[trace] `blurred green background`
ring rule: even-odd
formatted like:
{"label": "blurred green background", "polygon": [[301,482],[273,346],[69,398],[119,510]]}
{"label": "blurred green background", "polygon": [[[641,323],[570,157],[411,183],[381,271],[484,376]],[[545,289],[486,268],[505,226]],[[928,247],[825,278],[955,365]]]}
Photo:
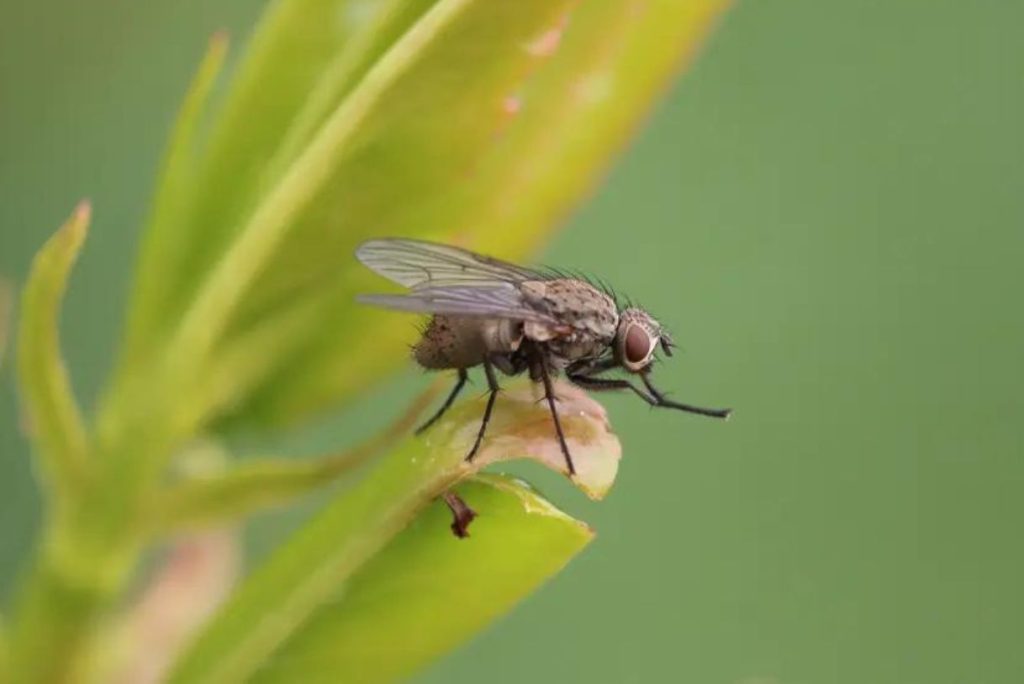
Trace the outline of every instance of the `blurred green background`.
{"label": "blurred green background", "polygon": [[[532,468],[520,469],[552,499],[595,525],[600,537],[569,569],[492,629],[426,673],[421,681],[545,681],[745,683],[988,683],[1024,681],[1024,557],[1019,526],[1024,517],[1024,318],[1020,301],[1024,291],[1024,4],[997,0],[864,0],[854,3],[747,1],[735,7],[692,71],[671,92],[604,184],[555,239],[542,261],[592,271],[644,303],[672,329],[684,352],[657,369],[660,383],[686,401],[737,408],[729,424],[652,411],[629,396],[606,398],[626,451],[619,481],[608,501],[592,505],[560,479]],[[88,404],[110,367],[135,249],[165,133],[209,34],[224,27],[241,40],[263,5],[242,0],[157,2],[0,0],[0,273],[21,281],[32,254],[83,195],[94,199],[96,219],[64,315],[65,347],[78,392]],[[6,604],[39,515],[9,369],[0,377],[0,587]],[[425,381],[411,371],[360,412],[380,416]],[[352,418],[325,421],[295,443],[343,444],[351,440]],[[264,524],[253,545],[270,545],[280,525]]]}

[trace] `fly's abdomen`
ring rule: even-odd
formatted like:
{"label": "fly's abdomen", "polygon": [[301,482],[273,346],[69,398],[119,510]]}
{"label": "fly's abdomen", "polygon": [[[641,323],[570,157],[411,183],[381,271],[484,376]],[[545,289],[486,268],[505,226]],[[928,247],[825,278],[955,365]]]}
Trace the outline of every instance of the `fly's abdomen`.
{"label": "fly's abdomen", "polygon": [[414,357],[417,363],[426,369],[447,369],[468,368],[481,364],[488,355],[510,353],[517,350],[522,339],[522,324],[514,321],[467,316],[434,315],[424,331],[421,340],[413,347]]}

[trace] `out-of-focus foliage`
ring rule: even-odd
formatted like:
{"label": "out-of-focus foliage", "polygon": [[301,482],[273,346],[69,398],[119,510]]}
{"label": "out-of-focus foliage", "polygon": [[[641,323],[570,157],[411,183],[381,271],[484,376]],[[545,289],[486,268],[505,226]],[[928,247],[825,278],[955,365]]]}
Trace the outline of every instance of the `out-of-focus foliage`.
{"label": "out-of-focus foliage", "polygon": [[[58,344],[59,306],[90,217],[85,203],[40,251],[23,292],[17,362],[27,432],[50,497],[43,540],[20,592],[11,630],[12,677],[19,683],[104,680],[112,671],[138,672],[139,662],[118,649],[144,646],[107,626],[136,576],[141,555],[176,531],[228,527],[267,507],[284,505],[380,456],[380,463],[342,491],[233,592],[198,638],[199,612],[164,623],[174,634],[151,671],[174,670],[176,681],[304,680],[358,676],[378,680],[406,674],[470,636],[565,565],[591,538],[586,526],[559,512],[519,481],[478,477],[463,490],[482,510],[481,541],[455,544],[446,532],[422,531],[438,517],[431,502],[493,460],[527,455],[558,471],[565,469],[546,410],[529,391],[509,392],[475,463],[464,462],[482,406],[466,401],[422,440],[403,439],[409,420],[349,453],[317,460],[255,459],[236,466],[214,440],[229,420],[267,430],[368,392],[380,375],[404,362],[407,319],[355,306],[354,295],[375,282],[352,258],[353,248],[366,237],[397,233],[445,240],[516,258],[535,248],[597,177],[672,73],[688,58],[726,3],[716,0],[582,3],[575,0],[366,2],[351,0],[278,0],[257,29],[217,110],[210,105],[229,50],[226,35],[213,37],[174,126],[139,259],[122,354],[96,411],[78,409]],[[619,449],[602,409],[576,390],[561,389],[564,428],[581,465],[573,482],[594,499],[608,492],[617,471]],[[442,622],[430,616],[456,583],[473,598]],[[219,603],[235,573],[227,560],[205,588]],[[395,660],[381,646],[402,633],[409,651]],[[148,620],[146,598],[119,623]],[[212,452],[219,454],[213,472],[189,471]],[[172,553],[167,568],[172,585],[183,577]]]}
{"label": "out-of-focus foliage", "polygon": [[60,351],[58,326],[60,309],[70,270],[82,246],[88,227],[90,211],[88,204],[83,204],[39,252],[33,265],[32,274],[23,292],[18,347],[19,382],[23,390],[25,419],[37,449],[36,453],[43,475],[59,496],[67,497],[75,490],[81,488],[85,474],[88,445],[84,423],[74,397]]}
{"label": "out-of-focus foliage", "polygon": [[[226,412],[240,419],[254,412],[263,421],[295,420],[322,406],[349,398],[401,361],[410,335],[406,320],[355,305],[354,293],[374,286],[374,278],[352,260],[353,247],[371,235],[412,235],[454,242],[517,259],[532,251],[599,174],[681,60],[689,56],[725,3],[720,1],[579,3],[575,0],[530,0],[510,4],[465,1],[356,3],[339,0],[298,0],[278,3],[259,28],[209,140],[191,165],[172,158],[163,187],[168,199],[159,204],[146,238],[129,328],[127,369],[164,344],[208,355],[215,383],[205,374],[203,393],[213,419]],[[190,134],[172,148],[187,148]]]}

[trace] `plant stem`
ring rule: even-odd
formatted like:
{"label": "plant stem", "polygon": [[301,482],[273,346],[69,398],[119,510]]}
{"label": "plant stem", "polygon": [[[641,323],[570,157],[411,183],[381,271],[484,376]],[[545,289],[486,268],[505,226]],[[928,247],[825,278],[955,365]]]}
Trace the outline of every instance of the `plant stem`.
{"label": "plant stem", "polygon": [[[119,434],[119,439],[96,446],[96,453],[90,454],[97,469],[76,498],[54,511],[45,526],[33,565],[23,583],[11,643],[13,681],[23,684],[88,681],[98,662],[91,656],[96,625],[119,599],[138,564],[142,546],[139,520],[144,501],[151,496],[161,470],[151,468],[153,463],[165,462],[172,432],[154,413],[148,423],[136,423],[136,429]],[[151,441],[137,438],[145,433],[152,436]]]}
{"label": "plant stem", "polygon": [[90,548],[82,543],[70,516],[51,521],[44,533],[34,566],[20,593],[17,620],[11,635],[11,668],[14,681],[24,684],[85,681],[92,664],[87,656],[92,626],[118,596],[138,558],[138,548],[122,539],[112,539]]}

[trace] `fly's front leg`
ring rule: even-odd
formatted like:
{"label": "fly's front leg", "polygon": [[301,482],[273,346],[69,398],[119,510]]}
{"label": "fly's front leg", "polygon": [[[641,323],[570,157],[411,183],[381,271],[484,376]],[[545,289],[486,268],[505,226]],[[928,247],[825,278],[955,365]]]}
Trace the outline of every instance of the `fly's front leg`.
{"label": "fly's front leg", "polygon": [[642,373],[640,376],[642,381],[655,400],[654,405],[661,407],[671,408],[700,415],[722,419],[728,419],[732,412],[732,409],[712,409],[686,404],[668,399],[662,392],[653,385],[647,373]]}
{"label": "fly's front leg", "polygon": [[622,390],[630,390],[649,404],[653,406],[659,405],[658,400],[643,391],[627,380],[596,377],[583,374],[568,374],[567,377],[573,383],[585,389],[595,391]]}
{"label": "fly's front leg", "polygon": [[598,391],[630,390],[650,405],[657,406],[659,401],[653,396],[643,391],[628,380],[622,379],[601,377],[600,374],[615,368],[614,360],[601,360],[601,361],[581,363],[567,369],[567,380],[587,390]]}
{"label": "fly's front leg", "polygon": [[472,461],[480,446],[488,425],[496,398],[500,390],[493,366],[490,360],[485,359],[483,363],[484,369],[488,384],[489,391],[489,395],[479,430],[476,439],[472,448],[466,457],[465,461]]}
{"label": "fly's front leg", "polygon": [[594,391],[617,390],[630,390],[651,406],[658,407],[670,408],[700,415],[724,419],[729,418],[732,409],[710,409],[677,402],[669,399],[654,386],[646,373],[640,374],[640,378],[648,391],[646,392],[627,380],[601,377],[598,375],[605,370],[598,367],[584,367],[567,372],[568,379],[582,388]]}

